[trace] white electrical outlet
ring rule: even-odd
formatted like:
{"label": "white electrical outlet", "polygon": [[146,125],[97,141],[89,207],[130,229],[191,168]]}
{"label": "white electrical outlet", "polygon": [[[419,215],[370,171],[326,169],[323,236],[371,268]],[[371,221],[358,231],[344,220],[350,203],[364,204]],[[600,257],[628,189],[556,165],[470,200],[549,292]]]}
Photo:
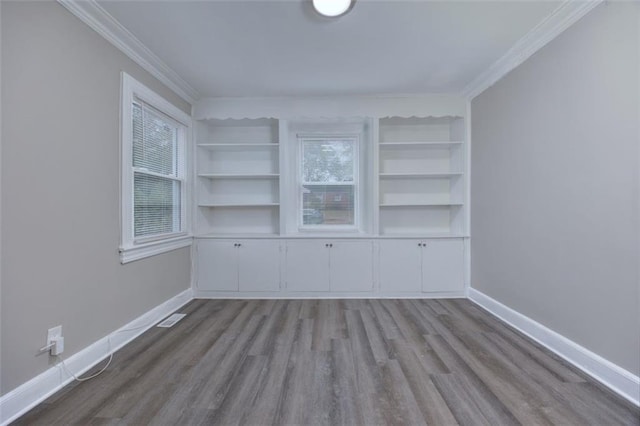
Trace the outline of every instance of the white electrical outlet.
{"label": "white electrical outlet", "polygon": [[59,355],[63,352],[64,348],[64,339],[62,335],[62,327],[63,326],[59,325],[48,330],[47,341],[46,345],[50,347],[49,348],[51,355]]}

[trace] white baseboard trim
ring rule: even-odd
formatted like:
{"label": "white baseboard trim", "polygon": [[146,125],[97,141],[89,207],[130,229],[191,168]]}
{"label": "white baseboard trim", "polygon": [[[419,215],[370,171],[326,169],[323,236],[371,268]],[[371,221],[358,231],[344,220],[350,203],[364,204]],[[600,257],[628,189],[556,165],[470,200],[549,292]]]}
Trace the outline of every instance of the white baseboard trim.
{"label": "white baseboard trim", "polygon": [[[193,290],[189,288],[154,308],[107,336],[95,342],[84,349],[65,359],[66,368],[77,376],[82,374],[134,339],[163,319],[193,299]],[[0,425],[4,426],[18,418],[72,381],[74,380],[59,363],[0,398]]]}
{"label": "white baseboard trim", "polygon": [[470,300],[553,352],[592,377],[635,405],[640,407],[640,378],[619,366],[596,354],[554,331],[510,308],[473,288],[469,288],[468,296]]}
{"label": "white baseboard trim", "polygon": [[453,292],[442,292],[438,293],[434,292],[429,293],[415,292],[379,293],[373,294],[370,292],[346,292],[342,293],[332,292],[244,292],[219,291],[221,292],[209,291],[195,290],[194,294],[194,298],[199,299],[285,299],[289,300],[295,299],[435,299],[466,298],[465,291]]}

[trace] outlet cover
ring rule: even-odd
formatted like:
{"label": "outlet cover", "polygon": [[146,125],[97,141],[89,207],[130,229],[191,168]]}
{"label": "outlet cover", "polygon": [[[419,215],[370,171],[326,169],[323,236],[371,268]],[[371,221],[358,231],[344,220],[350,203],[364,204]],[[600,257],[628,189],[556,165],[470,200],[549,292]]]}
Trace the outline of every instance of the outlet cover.
{"label": "outlet cover", "polygon": [[49,329],[48,331],[46,344],[48,345],[57,337],[61,337],[62,335],[62,326],[60,325]]}

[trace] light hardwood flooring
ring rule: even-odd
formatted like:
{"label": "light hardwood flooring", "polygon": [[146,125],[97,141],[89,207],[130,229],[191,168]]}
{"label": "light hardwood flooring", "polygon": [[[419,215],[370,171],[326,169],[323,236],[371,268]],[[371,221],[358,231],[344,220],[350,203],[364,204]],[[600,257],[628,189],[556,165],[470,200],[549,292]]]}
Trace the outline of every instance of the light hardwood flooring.
{"label": "light hardwood flooring", "polygon": [[18,420],[16,424],[68,425],[72,424],[91,425],[149,424],[164,425],[218,424],[267,425],[519,425],[640,425],[640,411],[467,300],[442,300],[195,300],[179,311],[189,315],[172,328],[153,328],[115,354],[113,363],[101,376],[83,383],[72,383]]}

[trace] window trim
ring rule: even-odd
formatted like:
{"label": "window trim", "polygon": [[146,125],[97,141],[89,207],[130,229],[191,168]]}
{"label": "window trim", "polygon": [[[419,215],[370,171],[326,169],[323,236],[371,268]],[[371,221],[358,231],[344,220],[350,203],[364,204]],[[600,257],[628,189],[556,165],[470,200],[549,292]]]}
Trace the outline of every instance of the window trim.
{"label": "window trim", "polygon": [[[119,251],[122,264],[192,245],[191,219],[191,189],[190,176],[192,128],[192,120],[190,116],[144,85],[123,71],[121,77],[120,136],[120,227],[121,231]],[[184,155],[184,175],[181,179],[181,232],[135,238],[133,227],[133,184],[134,178],[133,155],[133,140],[132,105],[135,99],[141,100],[180,125],[178,137],[182,142],[182,155]]]}
{"label": "window trim", "polygon": [[[357,233],[361,231],[360,204],[360,154],[361,134],[357,133],[336,133],[330,132],[306,133],[297,133],[297,148],[296,186],[296,207],[297,227],[298,233],[316,233],[320,234],[331,233]],[[352,183],[342,185],[353,187],[354,193],[354,223],[350,225],[303,225],[303,219],[304,213],[302,191],[302,186],[306,184],[302,179],[303,173],[304,152],[302,146],[304,140],[317,140],[319,139],[329,140],[342,139],[346,139],[353,140],[354,146],[353,171],[354,174]],[[339,182],[334,184],[329,183],[328,185],[340,186]]]}

